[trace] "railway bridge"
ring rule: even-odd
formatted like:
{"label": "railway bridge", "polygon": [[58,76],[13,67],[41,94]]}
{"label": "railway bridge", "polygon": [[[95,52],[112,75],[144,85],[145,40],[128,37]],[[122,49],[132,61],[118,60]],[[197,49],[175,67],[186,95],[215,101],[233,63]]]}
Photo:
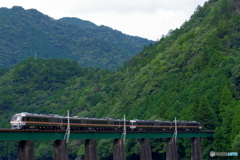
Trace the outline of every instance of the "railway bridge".
{"label": "railway bridge", "polygon": [[[50,131],[28,130],[22,130],[0,129],[0,141],[19,141],[18,152],[18,160],[34,160],[34,156],[33,141],[42,140],[54,140],[54,160],[68,160],[67,147],[66,140],[63,140],[65,136],[65,131]],[[107,132],[99,131],[101,132],[79,131],[72,131],[69,137],[70,140],[76,140],[81,139],[85,140],[85,160],[98,160],[96,140],[101,139],[113,139],[114,146],[113,151],[113,160],[126,160],[125,155],[124,147],[124,143],[122,137],[122,132]],[[166,160],[178,160],[177,153],[176,145],[174,136],[174,132],[167,131],[151,132],[132,132],[126,132],[126,138],[139,139],[140,143],[140,160],[152,160],[151,149],[149,139],[152,138],[167,138],[167,147]],[[191,147],[192,152],[191,159],[194,160],[201,160],[200,137],[213,137],[213,131],[182,131],[177,133],[177,138],[191,138]]]}

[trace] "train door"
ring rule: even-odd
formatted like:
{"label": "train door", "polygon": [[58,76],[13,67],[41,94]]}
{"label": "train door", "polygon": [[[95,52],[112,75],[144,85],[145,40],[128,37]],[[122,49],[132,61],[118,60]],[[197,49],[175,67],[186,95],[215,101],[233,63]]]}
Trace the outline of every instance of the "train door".
{"label": "train door", "polygon": [[136,129],[136,120],[130,120],[130,127],[132,131],[135,129]]}
{"label": "train door", "polygon": [[63,123],[63,118],[60,118],[60,127],[62,127]]}

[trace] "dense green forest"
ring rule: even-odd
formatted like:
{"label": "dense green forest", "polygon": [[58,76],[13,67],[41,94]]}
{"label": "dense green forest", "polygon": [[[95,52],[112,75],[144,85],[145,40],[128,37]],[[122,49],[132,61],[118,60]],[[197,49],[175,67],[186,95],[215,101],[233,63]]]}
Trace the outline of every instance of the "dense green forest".
{"label": "dense green forest", "polygon": [[[209,155],[210,151],[221,152],[230,152],[234,151],[240,153],[240,52],[240,2],[236,0],[210,0],[202,6],[198,6],[189,21],[185,22],[180,28],[169,31],[168,35],[164,36],[157,42],[144,47],[141,52],[114,71],[110,71],[94,68],[80,67],[77,62],[63,59],[39,59],[29,58],[9,69],[1,69],[0,74],[0,87],[1,127],[10,127],[9,122],[11,115],[17,112],[52,113],[66,116],[66,111],[70,110],[72,116],[77,116],[122,118],[125,113],[127,119],[173,120],[175,116],[179,120],[198,121],[202,123],[204,130],[214,130],[214,139],[206,138],[201,141],[203,153],[203,159],[210,159]],[[99,151],[99,159],[104,160],[112,160],[112,142],[108,140],[98,141]],[[151,142],[154,159],[165,159],[165,142],[161,139],[153,139]],[[179,159],[184,160],[190,159],[190,139],[177,139]],[[126,146],[127,160],[139,159],[138,140],[128,140]],[[51,159],[53,152],[43,150],[53,142],[36,142],[36,153],[44,153],[35,155],[37,159]],[[72,141],[69,145],[69,155],[73,159],[83,154],[83,141]],[[3,157],[9,157],[13,159],[16,154],[12,143],[1,143],[0,147],[5,148],[2,153]],[[215,157],[214,159],[223,160],[227,157]]]}
{"label": "dense green forest", "polygon": [[41,13],[34,9],[25,10],[21,7],[16,6],[10,9],[6,8],[0,8],[0,38],[1,36],[0,45],[0,67],[10,67],[23,60],[29,57],[35,56],[45,58],[61,58],[75,60],[82,66],[97,67],[109,70],[114,70],[125,61],[128,60],[142,50],[143,46],[147,45],[153,41],[138,37],[126,35],[121,32],[105,26],[98,26],[90,22],[75,18],[63,18],[56,20]]}

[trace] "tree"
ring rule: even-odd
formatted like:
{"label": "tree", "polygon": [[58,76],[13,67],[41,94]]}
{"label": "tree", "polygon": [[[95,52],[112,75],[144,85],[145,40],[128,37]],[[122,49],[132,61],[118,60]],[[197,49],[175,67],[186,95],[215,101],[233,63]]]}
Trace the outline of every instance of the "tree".
{"label": "tree", "polygon": [[240,104],[236,105],[233,111],[234,111],[233,118],[231,126],[232,130],[232,132],[230,136],[231,139],[235,139],[236,137],[240,132],[240,124],[239,126],[240,122],[240,115],[239,117],[240,113]]}
{"label": "tree", "polygon": [[231,126],[233,118],[233,110],[235,105],[235,101],[233,97],[232,96],[231,92],[227,86],[224,86],[223,90],[222,91],[220,102],[219,111],[220,112],[219,117],[220,123],[220,127],[215,130],[215,134],[214,136],[216,140],[215,143],[215,151],[231,151],[231,144],[232,140],[230,136],[230,133],[232,133],[232,129]]}
{"label": "tree", "polygon": [[200,98],[200,102],[199,105],[196,109],[196,121],[200,122],[202,124],[203,128],[203,129],[210,130],[211,130],[215,128],[217,123],[217,119],[216,114],[215,114],[213,109],[208,103],[207,99],[203,96]]}
{"label": "tree", "polygon": [[240,132],[235,138],[232,145],[233,150],[239,153],[240,153]]}

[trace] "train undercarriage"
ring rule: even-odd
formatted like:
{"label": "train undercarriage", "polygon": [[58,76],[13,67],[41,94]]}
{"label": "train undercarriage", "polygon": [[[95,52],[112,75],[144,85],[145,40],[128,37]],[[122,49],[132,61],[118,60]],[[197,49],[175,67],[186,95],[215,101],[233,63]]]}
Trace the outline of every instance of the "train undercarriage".
{"label": "train undercarriage", "polygon": [[[70,130],[73,131],[121,131],[121,132],[125,129],[121,128],[105,127],[70,127]],[[24,126],[20,129],[25,130],[38,130],[55,131],[64,131],[68,128],[67,127],[53,126]],[[146,131],[150,132],[167,131],[173,131],[176,129],[172,128],[126,128],[126,131]],[[186,128],[178,128],[177,131],[200,131],[200,129],[195,129],[197,128],[192,129]]]}

